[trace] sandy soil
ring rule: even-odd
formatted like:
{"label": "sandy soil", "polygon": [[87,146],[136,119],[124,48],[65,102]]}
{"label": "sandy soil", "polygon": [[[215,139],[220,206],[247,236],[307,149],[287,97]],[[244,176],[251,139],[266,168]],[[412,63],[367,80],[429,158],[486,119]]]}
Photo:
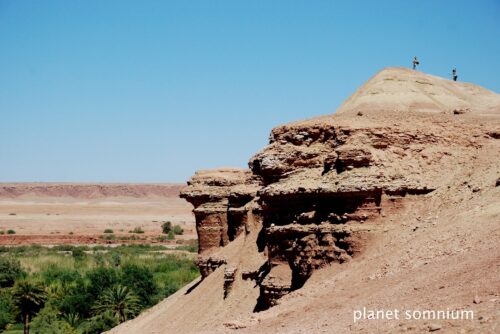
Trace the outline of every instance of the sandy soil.
{"label": "sandy soil", "polygon": [[[146,233],[137,236],[152,238],[161,234],[160,227],[163,221],[169,221],[182,226],[186,233],[179,238],[188,239],[195,239],[194,219],[191,212],[192,208],[188,203],[178,197],[178,191],[182,185],[176,185],[163,194],[143,192],[129,194],[134,185],[130,185],[125,193],[89,195],[84,191],[80,192],[72,185],[72,194],[65,191],[53,192],[54,183],[46,187],[51,192],[43,191],[43,185],[38,184],[36,192],[22,193],[16,196],[12,196],[12,190],[9,194],[0,192],[0,231],[15,230],[15,235],[0,235],[0,244],[43,243],[93,243],[97,241],[105,229],[112,229],[116,236],[130,236],[129,231],[140,226]],[[62,189],[67,189],[63,184]],[[10,188],[14,187],[9,183]]]}

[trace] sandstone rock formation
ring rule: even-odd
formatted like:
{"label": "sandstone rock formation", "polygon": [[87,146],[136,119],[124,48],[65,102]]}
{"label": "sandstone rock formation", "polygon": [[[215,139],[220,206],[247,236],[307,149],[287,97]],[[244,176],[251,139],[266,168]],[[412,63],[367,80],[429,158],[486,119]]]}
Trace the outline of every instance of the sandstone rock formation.
{"label": "sandstone rock formation", "polygon": [[195,216],[199,242],[199,254],[205,254],[211,249],[224,246],[234,239],[245,229],[248,209],[246,205],[256,196],[256,192],[260,187],[260,182],[248,170],[230,169],[222,169],[210,171],[200,171],[195,174],[188,183],[188,187],[182,190],[180,196],[192,203],[195,208],[193,212]]}
{"label": "sandstone rock formation", "polygon": [[[485,189],[498,192],[497,181],[500,170],[491,155],[499,152],[500,100],[500,95],[470,84],[453,82],[419,72],[397,68],[389,68],[378,73],[348,99],[335,114],[280,126],[272,130],[269,145],[250,159],[249,170],[227,169],[197,172],[180,195],[193,204],[200,244],[200,268],[204,279],[196,289],[218,284],[227,299],[217,305],[231,305],[232,309],[214,317],[219,319],[261,311],[280,303],[280,298],[303,287],[315,272],[324,267],[335,268],[336,273],[360,256],[366,257],[371,245],[381,245],[379,240],[390,230],[414,221],[420,222],[426,207],[446,208],[453,200],[459,211],[468,206],[463,203]],[[201,325],[192,331],[214,330],[218,323],[212,319],[209,325]],[[477,178],[470,176],[489,167],[487,174]],[[494,209],[493,218],[499,219],[500,213]],[[410,232],[418,231],[420,225],[416,224]],[[404,242],[412,243],[410,237]],[[246,325],[253,326],[250,319]]]}
{"label": "sandstone rock formation", "polygon": [[[335,117],[324,117],[277,127],[271,133],[269,146],[249,160],[250,170],[227,169],[198,172],[188,183],[181,195],[193,204],[200,244],[200,266],[203,277],[227,261],[202,256],[211,249],[225,246],[244,230],[248,219],[248,202],[258,203],[257,229],[262,228],[258,242],[259,249],[266,252],[268,260],[263,269],[267,275],[259,282],[262,299],[258,309],[273,305],[276,299],[293,290],[301,287],[314,270],[332,262],[343,263],[360,251],[369,231],[365,223],[377,218],[383,212],[405,204],[405,199],[427,194],[439,187],[445,179],[436,176],[449,165],[450,157],[460,153],[464,147],[477,147],[477,136],[484,136],[485,132],[468,133],[455,126],[443,126],[437,131],[414,124],[368,119],[357,122],[346,116],[354,113],[371,114],[382,113],[387,116],[392,113],[417,112],[417,117],[425,119],[438,112],[443,124],[459,109],[471,110],[475,113],[489,113],[498,108],[498,95],[469,85],[453,83],[413,71],[398,69],[387,69],[378,74],[343,104]],[[408,91],[401,92],[399,88],[402,82],[410,82]],[[476,92],[485,93],[487,99],[477,99]]]}

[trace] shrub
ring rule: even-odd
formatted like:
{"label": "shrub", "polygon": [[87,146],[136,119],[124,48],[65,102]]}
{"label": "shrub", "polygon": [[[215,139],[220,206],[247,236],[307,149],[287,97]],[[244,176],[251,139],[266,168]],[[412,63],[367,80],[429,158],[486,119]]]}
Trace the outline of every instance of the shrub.
{"label": "shrub", "polygon": [[15,321],[16,312],[12,298],[11,294],[6,290],[0,290],[0,333],[9,324]]}
{"label": "shrub", "polygon": [[75,260],[82,260],[85,256],[85,252],[80,248],[74,248],[72,251],[72,255]]}
{"label": "shrub", "polygon": [[92,303],[95,299],[91,295],[85,291],[83,281],[75,283],[75,288],[68,294],[64,297],[60,304],[60,308],[61,312],[68,314],[78,314],[83,317],[87,317],[90,316]]}
{"label": "shrub", "polygon": [[16,234],[15,230],[9,229],[8,231],[7,229],[7,234]]}
{"label": "shrub", "polygon": [[62,245],[57,245],[51,248],[56,251],[68,252],[72,252],[76,247],[72,245],[66,244],[60,244]]}
{"label": "shrub", "polygon": [[137,227],[132,230],[128,232],[130,233],[143,234],[144,232],[141,227]]}
{"label": "shrub", "polygon": [[94,255],[94,259],[97,266],[104,266],[105,264],[104,256],[102,254],[98,253]]}
{"label": "shrub", "polygon": [[93,317],[88,320],[84,322],[80,325],[80,329],[83,334],[99,334],[104,332],[118,325],[118,320],[109,312],[103,312],[103,313]]}
{"label": "shrub", "polygon": [[2,257],[0,257],[0,288],[9,287],[14,286],[15,280],[19,278],[23,275],[23,271],[20,264],[18,260]]}
{"label": "shrub", "polygon": [[112,229],[106,229],[105,228],[104,233],[114,233]]}
{"label": "shrub", "polygon": [[175,225],[172,230],[175,235],[181,235],[183,234],[183,230],[181,226],[179,225]]}
{"label": "shrub", "polygon": [[4,230],[0,230],[0,235],[4,235],[5,233],[5,231]]}
{"label": "shrub", "polygon": [[104,235],[100,236],[101,239],[106,240],[116,240],[116,236],[113,234],[106,234],[108,235]]}
{"label": "shrub", "polygon": [[198,241],[195,239],[191,240],[190,239],[188,243],[189,244],[176,247],[176,249],[181,250],[185,250],[189,252],[197,253],[198,251]]}
{"label": "shrub", "polygon": [[67,322],[58,319],[58,311],[50,306],[44,307],[32,321],[32,334],[75,334],[77,333],[75,329],[70,326]]}
{"label": "shrub", "polygon": [[133,264],[128,264],[122,267],[122,271],[121,280],[123,285],[129,287],[140,299],[141,306],[151,306],[151,297],[157,293],[157,288],[153,276],[153,274],[150,269],[146,267]]}
{"label": "shrub", "polygon": [[41,272],[41,277],[43,281],[47,286],[55,282],[59,282],[63,284],[63,285],[67,285],[79,279],[81,279],[81,275],[75,270],[70,268],[66,268],[52,262],[45,270]]}
{"label": "shrub", "polygon": [[170,231],[169,232],[167,236],[167,239],[170,240],[174,240],[175,238],[174,232],[172,230]]}
{"label": "shrub", "polygon": [[115,267],[117,267],[121,265],[121,256],[117,252],[113,252],[111,255],[111,259],[112,263]]}
{"label": "shrub", "polygon": [[163,223],[161,227],[162,228],[162,232],[163,234],[167,234],[171,231],[172,227],[172,223],[169,221],[167,221]]}
{"label": "shrub", "polygon": [[114,268],[98,267],[87,272],[85,277],[88,281],[88,291],[95,301],[97,300],[104,290],[110,288],[119,282],[117,272]]}
{"label": "shrub", "polygon": [[76,328],[81,324],[82,320],[79,315],[78,313],[68,313],[70,314],[64,313],[66,314],[62,314],[62,319],[71,326],[71,327]]}
{"label": "shrub", "polygon": [[168,240],[168,237],[166,236],[159,236],[155,239],[160,242],[164,242]]}
{"label": "shrub", "polygon": [[[119,236],[118,239],[121,240],[141,240],[141,238],[137,236],[133,235],[131,236]],[[130,233],[132,233],[131,231]]]}

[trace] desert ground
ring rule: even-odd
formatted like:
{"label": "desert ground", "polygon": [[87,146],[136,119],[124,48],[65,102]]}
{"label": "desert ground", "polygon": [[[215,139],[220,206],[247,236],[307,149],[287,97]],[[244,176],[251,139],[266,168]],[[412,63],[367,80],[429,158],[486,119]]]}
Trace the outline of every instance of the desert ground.
{"label": "desert ground", "polygon": [[[152,185],[130,184],[77,184],[35,183],[2,183],[0,187],[0,231],[5,231],[0,237],[0,245],[31,244],[53,244],[64,243],[79,244],[102,243],[101,237],[105,229],[111,229],[116,237],[125,237],[133,235],[130,231],[140,227],[144,232],[140,237],[152,241],[161,234],[161,223],[167,221],[178,224],[184,229],[184,234],[176,239],[196,239],[196,233],[190,204],[178,197],[179,189],[184,185],[178,184],[162,184]],[[130,240],[106,240],[106,243],[125,242],[134,242]],[[7,234],[7,230],[13,230],[16,234]]]}

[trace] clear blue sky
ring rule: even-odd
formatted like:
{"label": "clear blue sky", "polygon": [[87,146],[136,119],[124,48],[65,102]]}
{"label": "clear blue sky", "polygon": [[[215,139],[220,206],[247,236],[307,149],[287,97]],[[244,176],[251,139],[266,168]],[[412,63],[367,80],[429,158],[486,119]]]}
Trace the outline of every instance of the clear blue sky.
{"label": "clear blue sky", "polygon": [[409,66],[412,56],[419,55],[422,71],[449,77],[452,67],[457,66],[461,80],[478,84],[496,92],[500,92],[500,0],[455,1],[233,1],[101,1],[40,1],[0,0],[0,181],[165,182],[184,181],[197,169],[224,166],[246,166],[248,159],[265,145],[272,127],[290,121],[331,113],[359,86],[377,71],[387,66]]}

